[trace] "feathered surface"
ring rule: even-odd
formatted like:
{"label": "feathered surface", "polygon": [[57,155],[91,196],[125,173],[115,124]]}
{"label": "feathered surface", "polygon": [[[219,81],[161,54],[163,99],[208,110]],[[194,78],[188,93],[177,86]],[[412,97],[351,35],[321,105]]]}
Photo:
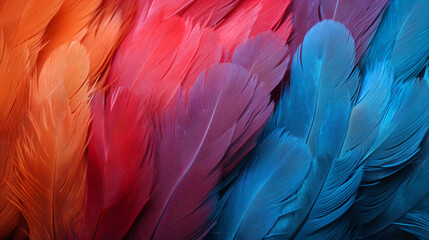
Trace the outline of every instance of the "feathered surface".
{"label": "feathered surface", "polygon": [[118,89],[111,92],[108,97],[96,96],[93,100],[93,120],[91,126],[91,138],[88,149],[87,191],[82,233],[84,239],[118,239],[123,238],[150,197],[155,175],[153,131],[149,121],[148,114],[138,97],[133,93],[123,89]]}
{"label": "feathered surface", "polygon": [[275,131],[262,141],[258,146],[250,155],[247,164],[226,194],[227,202],[219,218],[216,226],[209,234],[209,239],[263,239],[274,225],[282,213],[282,209],[286,204],[282,201],[293,195],[301,185],[308,172],[312,157],[310,150],[300,139],[290,136],[281,129]]}
{"label": "feathered surface", "polygon": [[[418,227],[426,223],[420,216],[411,215],[414,208],[423,208],[426,194],[421,181],[427,181],[425,164],[419,161],[424,161],[425,152],[417,149],[426,133],[428,98],[426,80],[403,83],[393,80],[393,69],[386,63],[377,64],[364,76],[362,82],[354,67],[354,47],[353,40],[344,25],[330,21],[322,21],[310,30],[295,55],[292,65],[291,83],[266,129],[258,146],[249,156],[246,165],[223,196],[225,203],[217,225],[209,236],[215,239],[246,239],[256,235],[258,239],[341,239],[368,238],[388,227],[401,229],[418,234],[425,234]],[[306,143],[315,159],[307,158],[308,164],[301,167],[301,171],[292,171],[288,174],[275,174],[287,164],[291,169],[299,166],[292,157],[282,151],[296,152],[296,142]],[[284,149],[272,150],[286,139],[291,139],[288,134],[280,135],[283,127],[293,135],[300,138],[295,140],[295,145],[286,145]],[[412,164],[397,182],[392,184],[389,178],[408,164]],[[265,161],[274,161],[269,171],[264,165]],[[283,182],[283,188],[270,189]],[[366,186],[365,181],[377,181]],[[409,101],[411,94],[417,101]],[[393,191],[383,192],[390,187]]]}
{"label": "feathered surface", "polygon": [[146,103],[151,99],[152,103],[148,106],[150,113],[163,112],[179,88],[189,91],[199,73],[213,64],[220,62],[222,57],[221,46],[212,30],[193,25],[189,22],[177,17],[174,17],[163,20],[161,15],[153,15],[147,19],[136,33],[132,32],[125,40],[116,54],[109,77],[109,82],[116,86],[122,86],[128,88],[135,88],[144,98],[141,100]]}
{"label": "feathered surface", "polygon": [[14,181],[12,173],[13,159],[16,152],[17,142],[16,137],[19,133],[18,127],[22,120],[23,116],[27,110],[29,101],[29,91],[30,67],[27,58],[29,55],[28,50],[24,45],[16,47],[8,47],[1,35],[0,37],[0,83],[1,87],[0,100],[0,157],[1,155],[0,165],[0,238],[6,238],[17,224],[19,212],[9,200],[10,196],[9,186]]}
{"label": "feathered surface", "polygon": [[349,30],[355,41],[356,53],[356,58],[358,61],[367,50],[372,37],[377,28],[383,13],[388,3],[388,0],[367,0],[361,1],[339,0],[296,0],[293,2],[294,26],[294,31],[292,37],[291,46],[292,54],[298,48],[307,32],[316,23],[326,19],[331,19],[343,23]]}
{"label": "feathered surface", "polygon": [[[134,238],[140,238],[167,239],[172,238],[179,239],[198,238],[206,233],[213,224],[212,212],[216,206],[216,194],[212,193],[221,178],[241,158],[230,158],[235,154],[248,151],[250,146],[247,140],[260,129],[272,110],[272,105],[269,104],[269,92],[258,79],[242,66],[234,64],[222,64],[213,66],[206,72],[201,74],[187,96],[179,93],[175,104],[170,107],[163,118],[161,125],[157,127],[157,179],[154,192],[147,209],[142,216],[142,223],[139,227],[140,235],[133,235]],[[231,101],[235,101],[234,105],[226,104]]]}
{"label": "feathered surface", "polygon": [[330,239],[429,239],[429,161],[428,157],[429,103],[429,35],[429,0],[177,0],[2,0],[0,7],[0,239]]}
{"label": "feathered surface", "polygon": [[84,155],[89,122],[90,118],[88,79],[89,63],[85,49],[77,44],[63,45],[53,52],[42,69],[37,81],[32,82],[37,86],[32,93],[33,98],[28,117],[28,123],[24,130],[23,142],[19,149],[19,154],[14,167],[16,178],[16,184],[11,186],[13,193],[12,199],[21,211],[27,221],[31,239],[72,238],[76,229],[73,229],[77,219],[82,212],[84,199],[86,162]]}
{"label": "feathered surface", "polygon": [[428,7],[429,1],[425,0],[414,0],[410,1],[400,0],[392,0],[375,35],[368,53],[363,60],[361,64],[365,68],[378,61],[389,61],[395,70],[395,77],[404,81],[410,78],[416,77],[428,63],[429,53],[429,9]]}

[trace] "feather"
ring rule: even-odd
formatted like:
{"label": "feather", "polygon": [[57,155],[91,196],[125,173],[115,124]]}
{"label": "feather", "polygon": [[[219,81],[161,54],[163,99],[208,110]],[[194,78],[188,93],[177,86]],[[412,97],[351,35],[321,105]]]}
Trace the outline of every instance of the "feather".
{"label": "feather", "polygon": [[355,51],[354,42],[345,26],[331,20],[325,20],[320,23],[315,25],[307,34],[301,47],[295,53],[291,71],[291,79],[296,79],[291,81],[289,92],[282,104],[285,105],[286,112],[275,118],[276,124],[270,124],[273,126],[286,126],[292,135],[305,139],[314,154],[315,151],[316,140],[319,134],[320,127],[324,119],[327,104],[333,93],[337,96],[342,97],[349,96],[350,99],[356,98],[359,81],[359,72],[354,70],[355,56]]}
{"label": "feather", "polygon": [[416,237],[420,239],[426,239],[429,235],[429,197],[425,197],[417,206],[403,215],[402,217],[395,221],[394,225],[402,230],[412,234]]}
{"label": "feather", "polygon": [[293,1],[294,25],[294,31],[290,45],[292,54],[296,52],[295,51],[302,42],[307,31],[316,23],[325,19],[331,19],[343,23],[349,30],[355,41],[356,53],[356,60],[360,60],[363,54],[367,51],[372,37],[377,28],[388,1],[386,0],[371,0],[359,1],[337,0],[298,0]]}
{"label": "feather", "polygon": [[30,68],[28,61],[29,53],[25,45],[14,47],[7,46],[4,41],[3,35],[0,34],[0,90],[0,159],[0,238],[5,239],[18,223],[19,217],[19,211],[10,201],[10,191],[9,186],[13,181],[12,171],[16,145],[19,141],[19,133],[18,129],[21,123],[22,118],[28,107],[29,97],[29,90]]}
{"label": "feather", "polygon": [[383,210],[372,220],[359,228],[359,239],[378,239],[383,235],[390,238],[398,236],[394,230],[400,228],[404,229],[416,235],[423,234],[421,239],[425,239],[428,237],[427,233],[427,229],[419,229],[417,224],[427,225],[427,221],[423,218],[427,212],[427,201],[429,194],[428,188],[426,186],[429,174],[428,147],[428,142],[426,139],[422,144],[422,150],[417,154],[415,159],[403,173],[394,180],[399,182],[393,193],[386,202],[388,207],[383,207]]}
{"label": "feather", "polygon": [[208,26],[209,27],[213,27],[217,25],[223,21],[231,11],[233,11],[237,5],[239,5],[241,1],[235,0],[194,0],[179,12],[180,16],[185,18],[189,17],[193,19],[194,22],[199,24]]}
{"label": "feather", "polygon": [[288,47],[283,46],[283,43],[279,36],[270,31],[263,32],[245,42],[237,47],[232,56],[232,62],[242,66],[249,70],[253,74],[257,75],[260,80],[264,81],[270,91],[275,88],[282,79],[285,73],[287,66],[289,63],[289,51]]}
{"label": "feather", "polygon": [[11,46],[19,46],[25,43],[26,44],[30,54],[29,58],[30,66],[33,66],[36,62],[38,54],[42,47],[42,39],[47,27],[49,23],[61,7],[63,0],[17,0],[19,1],[11,0],[4,0],[0,6],[0,29],[3,33],[7,44]]}
{"label": "feather", "polygon": [[211,30],[197,26],[192,27],[191,23],[177,17],[173,17],[163,21],[160,15],[152,15],[144,23],[140,30],[135,34],[130,33],[119,49],[113,61],[108,81],[116,86],[122,86],[128,88],[133,88],[143,96],[147,96],[141,100],[147,103],[153,95],[148,111],[152,113],[157,112],[162,112],[168,105],[179,88],[186,90],[190,89],[199,73],[214,63],[219,63],[222,56],[221,47],[217,40],[217,36]]}
{"label": "feather", "polygon": [[[383,129],[380,123],[385,118],[391,99],[393,73],[386,63],[377,66],[365,77],[361,87],[358,74],[354,69],[354,54],[355,48],[349,32],[341,23],[326,20],[315,25],[307,34],[303,44],[296,53],[292,65],[292,76],[290,88],[284,95],[275,113],[267,126],[256,151],[264,146],[264,141],[284,127],[301,138],[306,142],[314,158],[308,166],[309,170],[302,170],[300,177],[294,177],[297,187],[292,192],[286,189],[275,196],[283,196],[280,202],[273,202],[277,208],[271,208],[268,201],[252,201],[252,197],[239,201],[253,204],[259,215],[252,216],[233,200],[238,196],[247,196],[246,191],[252,192],[250,181],[257,182],[257,178],[250,180],[248,169],[252,169],[256,165],[255,161],[263,161],[263,157],[252,159],[256,155],[250,155],[250,160],[237,179],[224,197],[225,207],[221,213],[219,224],[212,233],[214,237],[219,236],[224,239],[232,239],[238,236],[246,236],[260,234],[257,238],[290,239],[349,239],[352,235],[353,227],[350,217],[350,210],[357,196],[360,183],[364,173],[365,157]],[[235,228],[234,219],[239,219],[244,223],[256,223],[250,231],[248,226],[242,230]],[[261,232],[252,232],[255,226],[261,227]],[[260,183],[264,183],[265,179],[261,176]],[[312,130],[316,140],[311,139]],[[323,96],[327,91],[330,96]],[[223,231],[230,235],[222,235]]]}
{"label": "feather", "polygon": [[53,52],[46,62],[32,91],[31,110],[28,116],[28,123],[24,125],[23,141],[20,145],[14,172],[17,184],[11,186],[13,192],[12,199],[23,214],[29,226],[29,234],[32,239],[72,238],[75,223],[82,210],[84,201],[85,180],[84,176],[86,169],[84,155],[87,143],[87,132],[90,119],[89,94],[87,79],[89,70],[89,62],[85,49],[78,44],[63,45]]}
{"label": "feather", "polygon": [[395,69],[395,78],[403,80],[416,77],[428,63],[429,51],[429,2],[426,0],[415,0],[411,1],[395,0],[390,3],[371,44],[371,47],[361,63],[363,68],[377,61],[389,61]]}
{"label": "feather", "polygon": [[295,193],[300,187],[308,172],[311,163],[312,155],[308,147],[300,139],[290,136],[281,129],[275,131],[260,143],[256,149],[249,156],[245,167],[224,196],[226,203],[219,218],[216,226],[210,233],[209,238],[214,239],[263,239],[281,215],[282,209],[287,203],[283,201]]}
{"label": "feather", "polygon": [[13,170],[14,162],[16,155],[16,147],[19,142],[20,144],[19,138],[16,137],[16,133],[12,132],[0,138],[1,155],[0,168],[0,238],[5,240],[20,223],[21,222],[19,209],[15,206],[11,200],[11,191],[10,186],[15,184],[15,179],[13,174]]}
{"label": "feather", "polygon": [[[426,152],[420,153],[421,144],[429,128],[428,123],[429,118],[428,105],[429,98],[428,91],[429,89],[427,77],[421,82],[417,79],[405,82],[397,82],[397,91],[393,98],[389,112],[387,117],[389,120],[378,138],[377,143],[373,149],[368,155],[362,184],[359,195],[359,201],[356,202],[354,209],[356,224],[361,233],[360,238],[366,238],[380,231],[387,226],[373,225],[393,203],[395,196],[404,184],[410,181],[412,174],[408,173],[410,166],[416,165],[416,155],[424,158]],[[411,184],[406,186],[412,189],[418,187]],[[404,201],[403,206],[408,206],[408,202]]]}
{"label": "feather", "polygon": [[81,41],[85,34],[88,26],[95,16],[96,11],[102,0],[63,0],[60,8],[47,27],[43,43],[44,47],[38,57],[38,63],[40,68],[43,66],[45,61],[55,49],[64,44],[74,41]]}
{"label": "feather", "polygon": [[7,130],[16,128],[26,110],[28,104],[29,80],[30,76],[29,53],[26,45],[23,45],[15,47],[10,47],[4,42],[3,35],[0,34],[0,77],[1,75],[0,83],[2,87],[0,89],[0,130],[3,134]]}
{"label": "feather", "polygon": [[123,37],[124,32],[122,29],[124,21],[119,13],[114,13],[111,15],[105,14],[101,15],[91,24],[87,33],[82,40],[82,44],[86,47],[90,60],[90,74],[89,78],[91,86],[97,85],[97,89],[101,89],[104,87],[107,74],[104,74],[110,65],[111,60],[115,51],[119,46],[119,44]]}
{"label": "feather", "polygon": [[215,29],[219,36],[220,41],[226,50],[233,51],[235,47],[249,38],[263,32],[270,30],[278,30],[284,41],[287,40],[292,29],[291,18],[285,13],[292,0],[247,0],[245,1],[241,1],[225,18]]}
{"label": "feather", "polygon": [[142,212],[141,217],[130,234],[130,238],[137,239],[201,239],[212,226],[214,221],[212,211],[216,209],[217,199],[216,186],[220,180],[241,159],[236,157],[229,157],[241,152],[246,153],[253,144],[248,143],[251,136],[260,129],[268,118],[273,107],[269,102],[269,92],[259,84],[255,76],[252,76],[248,70],[236,64],[221,64],[210,67],[207,73],[202,72],[187,96],[183,93],[178,95],[175,105],[169,107],[157,128],[157,179],[155,185],[155,190],[146,210]]}
{"label": "feather", "polygon": [[149,198],[154,180],[154,153],[152,138],[153,134],[146,111],[135,94],[123,89],[117,89],[110,92],[109,96],[96,96],[93,101],[93,108],[94,116],[91,127],[91,139],[89,143],[88,154],[87,189],[85,210],[82,233],[86,235],[82,239],[122,239]]}

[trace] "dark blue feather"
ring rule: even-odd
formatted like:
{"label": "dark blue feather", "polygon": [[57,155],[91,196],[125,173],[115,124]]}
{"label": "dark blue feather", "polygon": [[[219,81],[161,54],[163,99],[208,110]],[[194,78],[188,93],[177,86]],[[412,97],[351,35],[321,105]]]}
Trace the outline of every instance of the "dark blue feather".
{"label": "dark blue feather", "polygon": [[363,179],[360,190],[359,199],[356,203],[354,209],[354,216],[356,224],[360,226],[369,223],[381,215],[392,203],[394,195],[399,191],[401,184],[409,178],[405,168],[415,160],[415,156],[420,150],[420,145],[429,127],[429,87],[427,78],[422,81],[416,79],[406,82],[397,82],[392,88],[393,93],[388,112],[383,122],[376,141],[367,155]]}
{"label": "dark blue feather", "polygon": [[[389,203],[385,208],[383,204],[383,211],[375,218],[369,222],[359,227],[359,239],[381,239],[381,236],[386,237],[390,233],[395,233],[395,228],[404,230],[417,236],[423,239],[429,239],[428,230],[424,228],[428,223],[426,218],[428,209],[427,199],[429,198],[429,189],[427,185],[429,181],[429,141],[426,139],[422,144],[422,150],[415,156],[414,160],[396,179],[398,183],[391,196],[385,201]],[[390,239],[396,235],[389,235]]]}

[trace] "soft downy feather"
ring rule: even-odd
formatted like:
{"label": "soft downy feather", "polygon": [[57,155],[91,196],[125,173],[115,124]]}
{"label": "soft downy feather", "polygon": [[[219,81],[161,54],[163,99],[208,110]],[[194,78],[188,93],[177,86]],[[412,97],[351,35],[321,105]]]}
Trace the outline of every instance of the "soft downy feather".
{"label": "soft downy feather", "polygon": [[155,157],[152,126],[149,121],[148,113],[137,95],[125,89],[115,89],[110,91],[107,96],[95,96],[92,105],[94,115],[90,130],[91,137],[88,149],[88,162],[86,200],[85,212],[82,222],[82,239],[120,239],[124,237],[150,196],[155,175]]}
{"label": "soft downy feather", "polygon": [[429,55],[429,1],[425,0],[394,0],[390,2],[382,21],[371,43],[370,49],[360,64],[363,69],[378,61],[389,61],[395,69],[395,78],[399,79],[403,81],[414,78],[421,72],[428,63]]}
{"label": "soft downy feather", "polygon": [[19,153],[15,162],[14,172],[16,176],[16,184],[10,186],[13,192],[12,199],[23,214],[29,226],[29,234],[31,239],[73,238],[75,223],[83,209],[85,185],[85,173],[86,169],[84,155],[87,144],[87,135],[90,118],[89,97],[90,93],[87,82],[89,63],[85,49],[78,44],[63,45],[53,52],[42,69],[37,81],[33,81],[32,98],[28,122],[25,126],[22,143],[20,144]]}
{"label": "soft downy feather", "polygon": [[338,0],[293,0],[294,27],[294,31],[292,35],[292,40],[290,44],[292,55],[302,42],[307,31],[316,23],[325,19],[331,19],[343,23],[349,30],[355,41],[356,53],[356,60],[359,61],[368,48],[372,37],[377,28],[388,1],[386,0],[368,0],[360,1]]}

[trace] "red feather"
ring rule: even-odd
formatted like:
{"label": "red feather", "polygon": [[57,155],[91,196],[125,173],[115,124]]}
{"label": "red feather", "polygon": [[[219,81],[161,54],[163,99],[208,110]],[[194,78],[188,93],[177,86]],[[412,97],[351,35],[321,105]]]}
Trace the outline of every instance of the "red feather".
{"label": "red feather", "polygon": [[143,97],[142,101],[147,103],[152,96],[149,112],[162,112],[170,102],[179,88],[189,90],[199,73],[207,68],[212,64],[220,62],[222,55],[221,47],[217,40],[217,36],[210,29],[193,26],[190,21],[186,21],[178,17],[173,17],[165,20],[159,15],[151,15],[144,23],[138,32],[129,35],[118,51],[114,60],[109,78],[109,81],[118,86],[123,86],[129,88],[133,88]]}
{"label": "red feather", "polygon": [[153,131],[148,119],[147,113],[139,98],[129,91],[122,89],[118,89],[111,92],[108,97],[96,96],[93,102],[94,118],[91,127],[92,136],[89,144],[88,155],[87,190],[86,194],[85,215],[83,221],[83,229],[84,239],[120,239],[125,235],[149,198],[155,177],[153,145]]}

